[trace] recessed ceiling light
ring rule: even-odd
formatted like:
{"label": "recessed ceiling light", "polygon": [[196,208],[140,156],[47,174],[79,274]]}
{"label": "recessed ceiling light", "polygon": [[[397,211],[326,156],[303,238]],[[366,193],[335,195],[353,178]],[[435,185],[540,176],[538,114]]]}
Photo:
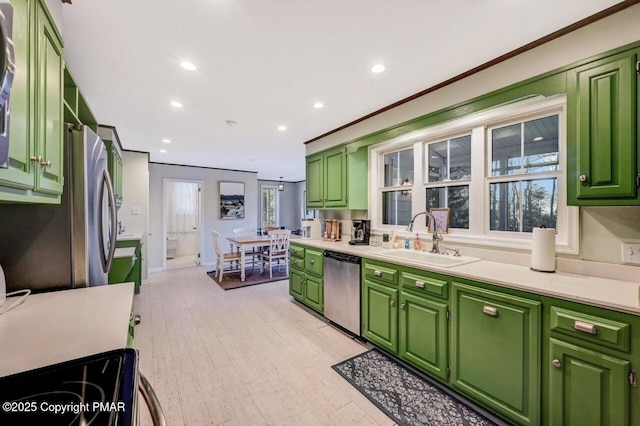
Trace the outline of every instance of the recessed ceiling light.
{"label": "recessed ceiling light", "polygon": [[182,61],[180,64],[181,67],[186,70],[191,71],[195,71],[197,68],[194,64],[188,61]]}
{"label": "recessed ceiling light", "polygon": [[279,125],[281,126],[278,126],[278,130],[281,131],[286,131],[287,129],[287,127],[283,125]]}
{"label": "recessed ceiling light", "polygon": [[371,68],[371,72],[376,73],[380,73],[384,71],[385,70],[385,66],[381,64],[376,64]]}
{"label": "recessed ceiling light", "polygon": [[159,150],[160,153],[167,153],[167,150],[163,149]]}
{"label": "recessed ceiling light", "polygon": [[226,124],[230,127],[235,127],[237,124],[237,122],[233,120],[225,120]]}
{"label": "recessed ceiling light", "polygon": [[171,140],[164,138],[166,139],[162,139],[162,142],[165,143],[171,143]]}
{"label": "recessed ceiling light", "polygon": [[542,136],[539,136],[535,138],[534,137],[533,141],[540,141],[544,139]]}
{"label": "recessed ceiling light", "polygon": [[320,109],[324,107],[324,104],[321,102],[317,102],[313,104],[313,107],[317,109]]}
{"label": "recessed ceiling light", "polygon": [[170,105],[171,104],[174,107],[178,108],[182,108],[183,106],[183,104],[177,101],[171,101]]}

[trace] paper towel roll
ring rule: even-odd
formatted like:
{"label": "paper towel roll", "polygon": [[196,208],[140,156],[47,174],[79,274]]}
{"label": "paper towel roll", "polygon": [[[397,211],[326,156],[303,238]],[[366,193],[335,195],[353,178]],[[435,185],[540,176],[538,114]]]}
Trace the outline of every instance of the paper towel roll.
{"label": "paper towel roll", "polygon": [[531,264],[531,269],[544,272],[555,272],[555,229],[551,228],[533,228],[533,230]]}

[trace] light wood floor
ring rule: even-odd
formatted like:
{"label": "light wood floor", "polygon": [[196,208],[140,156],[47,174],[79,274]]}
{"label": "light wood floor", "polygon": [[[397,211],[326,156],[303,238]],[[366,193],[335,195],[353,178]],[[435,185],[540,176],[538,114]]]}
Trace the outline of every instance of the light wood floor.
{"label": "light wood floor", "polygon": [[[205,268],[195,267],[150,274],[149,284],[143,285],[134,302],[142,320],[135,330],[135,346],[140,350],[140,368],[152,384],[161,402],[168,425],[350,425],[394,425],[389,418],[331,369],[331,365],[365,351],[365,347],[291,301],[286,280],[258,285],[224,292],[207,276]],[[151,424],[141,398],[141,424]]]}

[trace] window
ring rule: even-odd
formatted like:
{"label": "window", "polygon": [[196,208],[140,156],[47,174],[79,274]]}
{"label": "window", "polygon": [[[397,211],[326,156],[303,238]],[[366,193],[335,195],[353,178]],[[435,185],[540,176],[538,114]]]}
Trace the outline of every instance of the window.
{"label": "window", "polygon": [[388,153],[383,155],[384,173],[384,177],[383,186],[381,191],[382,205],[382,223],[386,225],[408,225],[411,219],[412,207],[412,190],[407,188],[409,188],[413,179],[414,171],[414,162],[413,149],[405,149],[405,150]]}
{"label": "window", "polygon": [[279,199],[277,187],[276,185],[262,185],[261,188],[261,227],[277,227],[279,220]]}
{"label": "window", "polygon": [[427,144],[425,163],[427,167],[426,200],[425,209],[450,207],[450,228],[469,229],[469,185],[464,183],[468,183],[471,178],[471,134],[459,137]]}
{"label": "window", "polygon": [[[525,249],[530,248],[532,228],[542,226],[557,229],[556,250],[566,253],[578,253],[578,219],[577,208],[567,206],[564,174],[565,154],[565,99],[562,95],[547,99],[538,97],[466,116],[443,124],[405,134],[369,148],[371,169],[370,212],[373,230],[386,231],[395,230],[403,232],[414,213],[433,208],[450,208],[450,231],[446,241]],[[420,232],[427,232],[425,223],[416,223]]]}

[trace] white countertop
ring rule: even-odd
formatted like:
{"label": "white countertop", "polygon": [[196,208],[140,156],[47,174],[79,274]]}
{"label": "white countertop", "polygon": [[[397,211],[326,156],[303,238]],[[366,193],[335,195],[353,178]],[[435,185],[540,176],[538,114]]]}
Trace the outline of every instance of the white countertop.
{"label": "white countertop", "polygon": [[116,248],[114,252],[114,258],[124,258],[128,257],[130,258],[135,256],[135,247],[123,247],[121,248]]}
{"label": "white countertop", "polygon": [[380,254],[390,249],[363,245],[350,246],[346,240],[338,242],[330,242],[321,240],[304,238],[295,241],[295,243],[328,250],[332,250],[368,258],[483,282],[543,295],[551,296],[638,315],[640,315],[640,283],[563,272],[547,273],[533,271],[524,266],[483,260],[476,262],[450,268],[430,266],[406,260],[391,259]]}
{"label": "white countertop", "polygon": [[134,240],[140,240],[141,238],[141,234],[137,233],[124,233],[122,234],[118,234],[116,238],[117,241]]}
{"label": "white countertop", "polygon": [[[111,350],[125,348],[127,343],[129,322],[132,308],[134,283],[126,283],[60,291],[30,295],[24,303],[10,311],[0,315],[0,377]],[[9,298],[6,303],[12,303],[13,298]]]}

